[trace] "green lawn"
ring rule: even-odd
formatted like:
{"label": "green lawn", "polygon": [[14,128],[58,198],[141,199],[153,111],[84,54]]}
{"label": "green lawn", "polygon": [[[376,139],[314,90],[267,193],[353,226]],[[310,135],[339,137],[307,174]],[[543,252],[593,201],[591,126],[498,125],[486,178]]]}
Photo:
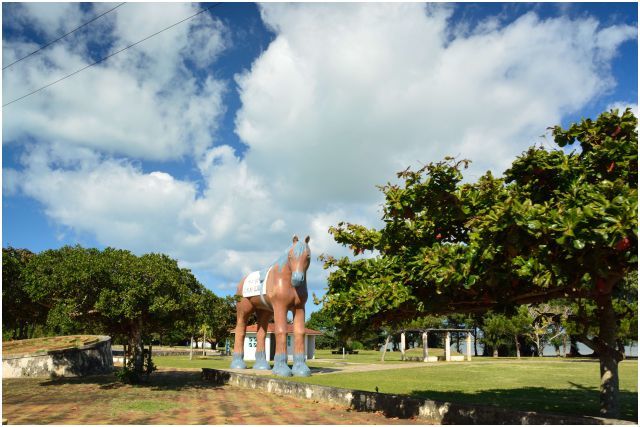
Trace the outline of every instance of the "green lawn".
{"label": "green lawn", "polygon": [[[401,356],[400,352],[387,352],[384,363],[380,361],[381,353],[377,351],[369,350],[360,350],[357,355],[345,355],[344,360],[342,354],[338,355],[331,354],[331,350],[316,350],[316,360],[309,360],[308,365],[312,367],[329,367],[346,363],[352,364],[356,363],[369,364],[400,364],[405,362],[401,361]],[[190,368],[228,368],[231,361],[231,357],[217,356],[211,356],[203,357],[195,351],[191,361],[188,356],[155,356],[153,359],[154,363],[159,367]],[[407,356],[422,356],[422,349],[413,349],[406,352]],[[429,356],[441,356],[444,354],[443,349],[430,349]],[[253,362],[246,362],[249,367],[253,366]],[[452,354],[458,354],[453,351]]]}
{"label": "green lawn", "polygon": [[[598,416],[599,382],[599,366],[597,361],[590,359],[522,358],[524,359],[479,357],[470,362],[442,362],[426,364],[422,367],[351,373],[336,373],[328,375],[317,375],[307,378],[291,378],[291,380],[322,385],[371,391],[378,387],[379,392],[424,397],[436,400],[466,403],[491,404],[513,409],[581,415]],[[620,364],[620,394],[623,419],[637,421],[637,404],[638,360],[628,360]],[[204,358],[195,356],[191,362],[187,357],[154,357],[154,362],[160,367],[191,368],[228,368],[232,358],[211,356]],[[326,367],[346,363],[380,363],[378,351],[366,351],[356,355],[338,356],[319,351],[317,357],[331,361],[311,360],[307,363],[312,367]],[[387,353],[385,364],[392,365],[401,364],[399,352]]]}
{"label": "green lawn", "polygon": [[[436,363],[427,365],[422,368],[398,369],[374,372],[346,373],[327,375],[318,375],[307,378],[292,378],[296,381],[338,387],[372,391],[377,387],[381,393],[403,394],[437,400],[467,403],[492,404],[514,409],[598,416],[599,382],[599,365],[597,361],[585,360],[569,361],[549,359],[499,360],[485,360],[478,362]],[[637,421],[637,403],[638,362],[634,360],[620,363],[621,415],[623,419]]]}
{"label": "green lawn", "polygon": [[[358,350],[358,354],[356,355],[345,354],[344,359],[342,354],[332,354],[332,350],[316,350],[316,359],[325,360],[325,359],[334,360],[342,362],[365,363],[404,363],[401,359],[401,353],[398,351],[387,351],[385,355],[385,362],[381,361],[382,352],[374,350]],[[405,353],[407,357],[423,357],[423,348],[408,349]],[[431,348],[429,351],[429,356],[444,356],[444,349],[438,348]],[[454,355],[459,355],[452,347],[451,354]]]}

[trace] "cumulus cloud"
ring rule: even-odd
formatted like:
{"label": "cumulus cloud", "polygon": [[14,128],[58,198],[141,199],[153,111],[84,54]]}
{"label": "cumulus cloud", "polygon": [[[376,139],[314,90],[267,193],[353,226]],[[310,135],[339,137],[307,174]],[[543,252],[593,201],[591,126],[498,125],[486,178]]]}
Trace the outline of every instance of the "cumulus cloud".
{"label": "cumulus cloud", "polygon": [[[559,122],[564,113],[571,113],[614,86],[607,65],[621,42],[633,38],[635,29],[626,25],[601,28],[595,19],[570,20],[563,18],[541,20],[531,12],[502,28],[491,18],[477,26],[480,30],[448,40],[445,33],[451,13],[445,8],[430,9],[419,3],[405,4],[297,4],[264,4],[262,11],[263,20],[278,33],[275,40],[247,73],[237,77],[243,103],[237,117],[237,132],[250,147],[246,162],[260,174],[270,176],[281,199],[319,206],[328,200],[346,202],[371,202],[378,194],[373,185],[384,183],[397,171],[413,163],[434,161],[451,154],[474,160],[470,173],[478,175],[489,169],[499,173],[548,126]],[[274,171],[270,165],[284,165]]]}
{"label": "cumulus cloud", "polygon": [[630,108],[633,113],[637,118],[638,116],[638,105],[635,103],[619,101],[611,104],[607,106],[606,110],[618,110],[618,113],[621,114],[628,108]]}
{"label": "cumulus cloud", "polygon": [[[3,140],[10,144],[20,139],[61,140],[68,144],[92,148],[108,154],[155,160],[171,160],[187,155],[199,155],[213,143],[212,136],[224,107],[221,100],[226,86],[215,78],[198,79],[195,71],[186,65],[186,60],[201,66],[210,65],[227,43],[226,29],[221,22],[203,14],[198,17],[142,43],[129,50],[28,98],[4,108]],[[175,22],[177,18],[193,15],[197,9],[194,5],[183,3],[161,5],[129,3],[95,22],[104,32],[95,37],[93,32],[63,40],[3,72],[3,100],[8,102],[90,64],[99,59],[90,55],[91,47],[100,40],[112,39],[111,52],[129,45]],[[28,23],[34,21],[40,24],[36,27],[60,29],[67,16],[72,22],[86,20],[95,15],[95,10],[84,11],[78,4],[25,4],[14,12]],[[5,39],[3,48],[4,62],[11,62],[35,47],[18,36]],[[202,35],[206,26],[209,37]]]}
{"label": "cumulus cloud", "polygon": [[[498,174],[546,128],[598,98],[615,86],[609,67],[621,43],[635,37],[635,29],[621,24],[603,28],[596,19],[541,19],[529,12],[507,26],[493,16],[475,27],[452,32],[451,6],[416,4],[271,4],[261,6],[262,19],[276,37],[246,72],[235,76],[242,105],[236,115],[236,132],[248,148],[243,154],[214,136],[224,111],[223,94],[231,86],[213,76],[199,77],[231,44],[230,30],[212,17],[190,23],[77,77],[72,84],[58,86],[4,110],[3,134],[8,143],[27,144],[21,170],[4,170],[4,188],[8,195],[19,191],[41,202],[54,222],[94,235],[99,242],[143,252],[164,251],[181,260],[181,264],[221,278],[219,286],[227,293],[242,275],[264,266],[289,245],[292,233],[310,234],[313,254],[345,255],[326,232],[329,226],[344,220],[375,226],[379,225],[381,198],[374,186],[392,179],[397,170],[454,155],[473,159],[472,176],[491,169]],[[114,14],[106,24],[111,46],[123,46],[197,10],[191,4],[171,4],[158,8],[141,4],[125,4],[136,12]],[[25,73],[6,74],[3,88],[6,99],[90,62],[88,40],[82,46],[63,44],[35,60]],[[177,179],[157,167],[144,171],[140,161],[187,158],[197,165],[199,183]],[[16,38],[4,41],[5,62],[29,48],[29,40]],[[311,289],[323,289],[325,273],[316,261],[308,272]],[[20,9],[27,23],[31,12]],[[71,9],[82,16],[79,5]]]}

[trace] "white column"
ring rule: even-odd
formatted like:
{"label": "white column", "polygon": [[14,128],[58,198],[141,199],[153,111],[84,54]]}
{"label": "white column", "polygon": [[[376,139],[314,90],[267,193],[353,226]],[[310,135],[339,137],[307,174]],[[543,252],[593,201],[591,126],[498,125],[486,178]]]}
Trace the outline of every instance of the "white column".
{"label": "white column", "polygon": [[308,337],[309,341],[308,354],[308,359],[315,359],[315,335],[309,335]]}
{"label": "white column", "polygon": [[423,361],[426,362],[428,361],[428,334],[425,330],[422,335],[423,345]]}
{"label": "white column", "polygon": [[307,354],[308,344],[308,340],[309,336],[305,334],[303,339],[304,345],[304,349],[303,354],[305,355],[305,359],[309,358],[308,357]]}
{"label": "white column", "polygon": [[405,335],[404,330],[401,334],[401,341],[400,346],[401,356],[401,360],[405,360]]}
{"label": "white column", "polygon": [[471,354],[472,356],[471,349],[471,332],[467,332],[466,343],[466,359],[467,361],[471,361]]}
{"label": "white column", "polygon": [[447,362],[451,360],[451,351],[450,347],[451,341],[450,336],[450,332],[447,331],[446,333],[445,340],[445,359]]}

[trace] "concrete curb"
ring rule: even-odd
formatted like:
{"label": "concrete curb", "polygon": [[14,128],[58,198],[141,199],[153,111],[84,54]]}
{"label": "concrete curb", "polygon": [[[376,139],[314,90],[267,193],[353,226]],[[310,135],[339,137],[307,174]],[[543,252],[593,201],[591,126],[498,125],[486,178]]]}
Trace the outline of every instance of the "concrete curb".
{"label": "concrete curb", "polygon": [[312,400],[328,402],[361,411],[373,412],[380,411],[387,417],[410,418],[416,417],[437,424],[570,424],[574,425],[597,424],[635,425],[636,423],[622,420],[592,417],[569,416],[510,410],[493,406],[475,405],[436,401],[430,399],[338,388],[294,382],[276,378],[244,374],[215,369],[202,368],[202,378],[219,385],[228,384],[255,389],[259,389],[281,395],[287,395]]}

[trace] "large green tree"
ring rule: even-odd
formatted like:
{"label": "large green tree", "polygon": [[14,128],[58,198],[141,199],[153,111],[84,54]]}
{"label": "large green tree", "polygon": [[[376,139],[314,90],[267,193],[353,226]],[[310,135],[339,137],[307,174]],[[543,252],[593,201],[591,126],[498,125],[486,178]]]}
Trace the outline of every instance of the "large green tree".
{"label": "large green tree", "polygon": [[237,298],[234,296],[219,297],[207,290],[207,293],[212,295],[213,302],[210,306],[206,304],[205,309],[209,311],[209,315],[206,324],[210,327],[211,339],[217,343],[222,342],[227,338],[231,336],[231,330],[236,326],[236,304]]}
{"label": "large green tree", "polygon": [[[48,306],[51,313],[56,313],[59,318],[76,319],[84,324],[88,330],[99,331],[126,339],[130,352],[129,367],[133,373],[132,379],[138,379],[144,371],[144,338],[149,339],[151,333],[160,332],[179,320],[189,319],[192,315],[190,304],[196,295],[201,295],[205,289],[188,270],[179,268],[176,261],[163,254],[147,254],[139,257],[125,250],[107,248],[103,251],[67,246],[59,249],[44,251],[34,257],[26,266],[23,273],[26,282],[25,289],[34,301]],[[148,363],[147,372],[152,365]]]}
{"label": "large green tree", "polygon": [[24,268],[35,255],[27,249],[18,249],[10,247],[2,249],[2,316],[3,338],[12,339],[23,339],[31,337],[36,326],[45,324],[48,309],[44,306],[33,301],[25,289],[25,281],[23,273]]}
{"label": "large green tree", "polygon": [[[618,362],[623,357],[616,345],[621,320],[614,308],[614,294],[630,271],[637,270],[637,118],[627,109],[621,116],[617,111],[603,113],[597,120],[584,120],[565,129],[558,126],[551,129],[557,148],[532,147],[515,160],[501,179],[488,172],[474,183],[462,183],[462,170],[468,163],[448,158],[442,162],[429,164],[414,172],[409,168],[397,174],[400,181],[380,187],[385,196],[383,214],[384,228],[372,229],[357,224],[341,223],[329,230],[337,242],[349,246],[356,255],[368,250],[378,252],[378,256],[362,259],[324,257],[326,268],[335,268],[329,275],[325,307],[348,322],[392,322],[432,313],[481,312],[488,309],[501,310],[522,304],[542,302],[558,298],[585,299],[594,302],[597,328],[584,342],[599,352],[601,374],[601,413],[606,416],[618,416]],[[564,151],[577,143],[580,148],[569,152]]]}
{"label": "large green tree", "polygon": [[311,314],[309,319],[305,325],[306,327],[312,329],[322,332],[323,335],[316,337],[316,347],[322,349],[335,349],[339,347],[340,343],[340,334],[335,320],[325,309],[321,309],[312,313]]}
{"label": "large green tree", "polygon": [[506,346],[513,341],[511,338],[513,330],[513,326],[508,317],[501,313],[490,313],[484,317],[482,326],[483,336],[481,340],[484,345],[491,349],[493,353],[493,357],[498,357],[498,351],[501,346]]}

